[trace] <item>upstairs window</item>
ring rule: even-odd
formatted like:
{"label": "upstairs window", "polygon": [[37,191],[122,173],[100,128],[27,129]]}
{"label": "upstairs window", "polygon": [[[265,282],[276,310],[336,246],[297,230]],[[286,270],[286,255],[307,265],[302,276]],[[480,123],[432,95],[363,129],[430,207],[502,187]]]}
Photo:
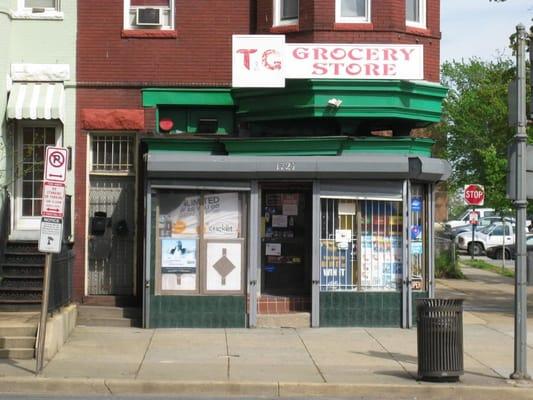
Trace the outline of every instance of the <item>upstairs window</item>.
{"label": "upstairs window", "polygon": [[61,0],[17,0],[17,10],[12,12],[14,18],[31,18],[40,19],[38,18],[47,19],[60,19],[64,16],[61,12]]}
{"label": "upstairs window", "polygon": [[363,23],[370,22],[370,0],[336,0],[336,22],[343,23]]}
{"label": "upstairs window", "polygon": [[426,26],[426,0],[406,0],[406,25],[411,26],[425,28]]}
{"label": "upstairs window", "polygon": [[129,30],[174,30],[174,6],[175,0],[124,0],[124,29]]}
{"label": "upstairs window", "polygon": [[299,0],[274,0],[274,23],[276,26],[283,25],[297,24],[299,16]]}

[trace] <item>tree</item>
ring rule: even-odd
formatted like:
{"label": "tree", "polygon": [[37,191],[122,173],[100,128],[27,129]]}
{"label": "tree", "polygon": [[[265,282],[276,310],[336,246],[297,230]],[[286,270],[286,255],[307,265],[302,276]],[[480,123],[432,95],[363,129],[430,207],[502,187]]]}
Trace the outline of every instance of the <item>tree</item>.
{"label": "tree", "polygon": [[455,193],[468,183],[477,183],[485,185],[486,195],[486,206],[493,207],[501,211],[511,208],[512,204],[506,197],[507,146],[513,140],[514,130],[508,126],[508,84],[515,76],[514,61],[504,58],[488,62],[473,58],[467,62],[445,62],[442,67],[442,84],[449,88],[449,93],[443,104],[443,120],[435,129],[435,136],[441,143],[441,156],[447,158],[452,165],[452,174],[449,184],[450,192]]}

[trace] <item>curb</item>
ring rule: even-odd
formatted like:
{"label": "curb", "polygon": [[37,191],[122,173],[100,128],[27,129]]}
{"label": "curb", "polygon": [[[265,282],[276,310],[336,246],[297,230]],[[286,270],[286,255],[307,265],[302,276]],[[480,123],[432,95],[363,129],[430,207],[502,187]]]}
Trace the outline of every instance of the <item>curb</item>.
{"label": "curb", "polygon": [[82,378],[70,379],[31,377],[18,377],[14,378],[0,378],[0,393],[39,393],[99,395],[130,395],[134,394],[159,395],[232,396],[285,397],[310,397],[315,396],[348,397],[356,396],[386,399],[397,399],[401,397],[415,396],[419,398],[443,399],[498,400],[507,397],[514,400],[533,399],[533,383],[525,384],[521,387],[514,384],[491,386],[467,386],[460,383],[455,384],[445,383],[415,383],[407,385],[367,384],[300,383],[282,382],[236,382],[202,381],[137,380],[127,379],[86,379]]}

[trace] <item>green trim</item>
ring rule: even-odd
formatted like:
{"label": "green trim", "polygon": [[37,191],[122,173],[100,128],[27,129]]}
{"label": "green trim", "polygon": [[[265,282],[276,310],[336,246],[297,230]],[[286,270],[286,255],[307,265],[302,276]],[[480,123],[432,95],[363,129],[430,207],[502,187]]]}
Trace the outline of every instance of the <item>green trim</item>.
{"label": "green trim", "polygon": [[414,155],[426,157],[432,157],[432,147],[435,142],[434,140],[425,138],[399,137],[394,138],[378,137],[360,137],[358,138],[352,138],[346,141],[344,145],[343,154],[366,153],[382,153],[400,155]]}
{"label": "green trim", "polygon": [[188,89],[148,88],[142,90],[142,103],[144,107],[154,107],[162,105],[185,106],[234,106],[234,102],[231,93],[231,89],[209,88]]}
{"label": "green trim", "polygon": [[344,136],[310,137],[235,138],[215,137],[206,138],[187,135],[171,135],[163,137],[142,139],[148,144],[149,151],[199,152],[210,154],[221,154],[255,156],[302,156],[325,155],[334,156],[344,154],[391,154],[398,155],[431,157],[431,150],[434,143],[433,139],[405,137],[348,137]]}
{"label": "green trim", "polygon": [[[288,80],[286,88],[276,89],[233,89],[233,95],[239,107],[237,114],[240,119],[246,121],[261,121],[303,118],[330,117],[342,118],[405,119],[430,123],[440,121],[442,101],[446,95],[447,89],[440,85],[423,82],[392,80],[359,81],[343,80]],[[343,101],[339,108],[328,107],[328,101],[332,97]]]}
{"label": "green trim", "polygon": [[229,140],[222,140],[222,141],[229,155],[256,155],[260,156],[281,155],[298,155],[302,156],[317,155],[336,155],[340,153],[344,142],[346,141],[346,137],[314,137],[316,138],[300,137],[295,138],[287,137],[281,138],[257,138]]}
{"label": "green trim", "polygon": [[187,152],[196,152],[212,154],[218,154],[225,153],[224,146],[217,140],[210,138],[205,138],[176,135],[174,136],[170,136],[155,138],[147,138],[142,140],[148,145],[148,151],[164,151]]}

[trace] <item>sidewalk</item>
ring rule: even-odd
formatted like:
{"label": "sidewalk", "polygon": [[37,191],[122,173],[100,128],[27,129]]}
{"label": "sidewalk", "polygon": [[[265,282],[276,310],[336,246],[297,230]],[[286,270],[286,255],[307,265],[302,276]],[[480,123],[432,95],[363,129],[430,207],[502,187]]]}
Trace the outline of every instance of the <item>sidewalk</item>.
{"label": "sidewalk", "polygon": [[[519,399],[533,399],[533,384],[513,382],[507,379],[513,368],[513,325],[508,303],[512,292],[510,283],[488,272],[465,268],[469,281],[439,281],[439,294],[468,297],[464,319],[465,374],[459,383],[429,383],[416,381],[417,365],[416,329],[380,328],[262,329],[153,329],[77,327],[66,345],[44,369],[43,377],[33,377],[34,361],[0,361],[0,392],[46,392],[84,394],[138,394],[239,395],[275,397],[320,395],[325,396],[369,396],[373,398],[402,398],[406,396],[422,396],[433,399],[501,399],[504,395]],[[529,335],[528,365],[533,366],[533,338]],[[480,294],[480,299],[472,299],[471,293]],[[489,298],[493,298],[493,303],[484,303]],[[533,324],[529,331],[533,335]]]}

